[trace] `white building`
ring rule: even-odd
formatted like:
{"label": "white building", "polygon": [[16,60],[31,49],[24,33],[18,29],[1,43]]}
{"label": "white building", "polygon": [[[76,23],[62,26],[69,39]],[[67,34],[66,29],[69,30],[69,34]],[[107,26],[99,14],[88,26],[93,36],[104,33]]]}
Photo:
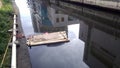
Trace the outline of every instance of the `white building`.
{"label": "white building", "polygon": [[48,9],[48,16],[51,21],[53,25],[53,26],[58,27],[64,26],[72,24],[79,23],[79,20],[76,19],[72,17],[62,13],[58,10],[56,10],[50,7],[46,8]]}

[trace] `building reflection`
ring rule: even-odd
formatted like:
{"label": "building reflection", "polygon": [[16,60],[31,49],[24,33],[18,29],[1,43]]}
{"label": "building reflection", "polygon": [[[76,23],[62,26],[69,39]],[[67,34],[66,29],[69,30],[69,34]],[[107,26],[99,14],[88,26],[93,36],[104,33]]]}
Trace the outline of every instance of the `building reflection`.
{"label": "building reflection", "polygon": [[56,24],[55,26],[56,22],[53,22],[53,19],[48,19],[51,17],[48,17],[48,13],[47,9],[48,10],[46,5],[45,7],[45,5],[41,3],[41,5],[35,4],[40,7],[40,8],[38,12],[40,13],[37,13],[32,16],[33,18],[34,23],[33,21],[34,30],[36,33],[45,32],[52,32],[63,31],[67,31],[67,26],[65,25],[60,26],[58,23],[58,27]]}
{"label": "building reflection", "polygon": [[57,10],[45,5],[44,3],[40,1],[39,2],[37,1],[32,2],[35,3],[33,7],[35,8],[31,10],[31,12],[33,23],[34,30],[36,33],[45,32],[51,32],[64,31],[68,32],[68,26],[67,25],[79,23],[79,20],[75,18],[74,18],[71,16],[69,16],[65,14],[58,10]]}
{"label": "building reflection", "polygon": [[[70,14],[73,16],[83,20],[83,22],[80,22],[79,37],[79,38],[85,42],[84,60],[90,67],[91,68],[120,68],[120,53],[119,55],[120,49],[120,23],[119,25],[120,20],[118,19],[120,19],[119,15],[115,15],[110,13],[105,13],[98,10],[95,10],[88,8],[83,7],[70,4],[69,3],[59,2],[60,8],[61,6],[63,10],[64,8],[64,12]],[[80,21],[70,16],[65,14],[58,10],[45,5],[41,2],[40,1],[36,1],[34,0],[33,4],[34,6],[34,11],[32,14],[33,19],[34,29],[36,32],[47,32],[62,31],[62,30],[66,31],[68,30],[67,25],[74,24],[79,22]],[[68,13],[67,8],[70,12]],[[57,6],[53,5],[51,5],[55,7]]]}
{"label": "building reflection", "polygon": [[56,9],[52,8],[49,6],[48,7],[48,16],[51,21],[54,27],[55,26],[56,27],[67,26],[67,25],[79,23],[79,20],[75,18],[73,18],[73,17],[63,13],[60,11]]}
{"label": "building reflection", "polygon": [[[120,53],[119,55],[120,49],[120,32],[119,28],[116,27],[119,27],[118,23],[119,25],[118,21],[116,22],[111,21],[111,22],[109,20],[109,23],[113,22],[111,23],[116,23],[117,25],[113,27],[114,26],[111,26],[103,24],[99,21],[97,22],[99,23],[95,22],[97,23],[86,22],[88,23],[81,22],[80,27],[80,36],[79,34],[80,39],[84,41],[85,43],[84,59],[85,62],[92,68],[120,68]],[[106,21],[105,19],[104,21]]]}
{"label": "building reflection", "polygon": [[[51,6],[60,9],[65,13],[71,15],[80,19],[82,19],[83,22],[80,22],[79,37],[79,38],[85,42],[84,59],[83,59],[85,63],[89,65],[90,67],[91,68],[120,68],[120,53],[119,55],[120,49],[120,23],[119,25],[120,19],[119,21],[120,17],[119,14],[117,15],[113,13],[113,14],[111,13],[100,11],[92,9],[79,6],[74,5],[72,4],[61,2],[58,4],[61,6],[56,7],[55,4],[51,4]],[[65,10],[69,10],[70,11],[69,13]]]}

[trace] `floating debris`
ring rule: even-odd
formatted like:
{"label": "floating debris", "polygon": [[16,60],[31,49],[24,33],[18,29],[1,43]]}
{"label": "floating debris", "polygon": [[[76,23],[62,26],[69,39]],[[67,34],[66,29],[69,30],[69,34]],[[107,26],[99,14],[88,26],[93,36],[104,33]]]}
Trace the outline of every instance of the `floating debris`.
{"label": "floating debris", "polygon": [[47,32],[42,34],[36,35],[32,35],[27,38],[27,40],[26,44],[28,45],[32,45],[45,44],[56,43],[61,42],[65,42],[69,41],[66,34],[66,31],[62,31],[58,32],[48,33]]}

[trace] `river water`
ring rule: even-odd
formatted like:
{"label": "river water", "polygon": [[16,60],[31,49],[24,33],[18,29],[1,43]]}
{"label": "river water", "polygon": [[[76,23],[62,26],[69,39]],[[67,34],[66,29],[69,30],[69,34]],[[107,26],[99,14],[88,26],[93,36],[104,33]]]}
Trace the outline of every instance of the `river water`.
{"label": "river water", "polygon": [[[39,33],[59,31],[59,30],[63,30],[67,32],[68,39],[71,40],[69,41],[71,42],[46,45],[35,46],[30,48],[28,47],[32,68],[90,68],[88,67],[94,68],[98,67],[96,68],[117,67],[115,68],[119,67],[119,57],[120,59],[119,50],[120,46],[118,45],[120,44],[119,41],[120,41],[119,36],[119,25],[115,27],[114,28],[115,23],[113,26],[110,27],[108,26],[112,24],[100,24],[107,21],[106,20],[103,19],[105,18],[109,19],[109,16],[106,16],[98,14],[98,16],[102,17],[103,18],[99,18],[101,23],[96,22],[94,23],[88,22],[78,18],[76,14],[76,16],[71,16],[60,11],[59,15],[60,14],[66,16],[64,17],[69,17],[70,21],[68,21],[65,23],[59,24],[53,23],[54,21],[49,19],[47,15],[49,14],[53,14],[52,11],[57,10],[52,7],[49,6],[46,10],[47,5],[46,7],[44,4],[39,5],[41,6],[40,14],[42,19],[43,20],[39,23],[35,21],[38,19],[34,19],[34,21],[31,20],[33,19],[31,16],[32,12],[29,11],[31,10],[26,0],[16,0],[16,3],[19,8],[21,20],[22,27],[25,35],[27,37],[30,35]],[[119,17],[120,16],[116,16],[112,15],[113,16],[111,20],[114,22],[117,22],[117,24],[119,24],[118,21]],[[98,20],[98,18],[97,17],[88,15],[87,17],[89,17],[92,19]],[[98,12],[99,11],[96,11],[96,16]],[[83,11],[85,12],[87,13],[87,11]],[[108,21],[110,23],[112,22],[110,21]],[[49,10],[49,11],[47,10],[48,8]],[[87,15],[86,14],[82,14],[85,15]],[[50,11],[51,9],[51,13]],[[99,13],[101,13],[100,11]],[[90,14],[92,14],[91,12]],[[35,16],[37,16],[36,14]],[[115,62],[112,62],[113,61]]]}
{"label": "river water", "polygon": [[[33,68],[76,68],[80,67],[84,68],[88,68],[88,67],[83,61],[83,56],[84,46],[84,42],[80,40],[79,39],[79,28],[80,24],[72,24],[74,25],[65,26],[60,28],[66,28],[64,29],[68,31],[68,38],[71,39],[69,43],[63,43],[51,45],[42,45],[33,47],[31,48],[32,49],[28,48],[29,50],[30,58],[32,65]],[[22,27],[25,35],[26,37],[32,34],[35,34],[39,32],[35,32],[33,27],[34,27],[31,19],[30,10],[29,6],[28,6],[26,1],[24,0],[16,0],[16,4],[18,5],[20,13]],[[77,56],[74,56],[75,55]]]}

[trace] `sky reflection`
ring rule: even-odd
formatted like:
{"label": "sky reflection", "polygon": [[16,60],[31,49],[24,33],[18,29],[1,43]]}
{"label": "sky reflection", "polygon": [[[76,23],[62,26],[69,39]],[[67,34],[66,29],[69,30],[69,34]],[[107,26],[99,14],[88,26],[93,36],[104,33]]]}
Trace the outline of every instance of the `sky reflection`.
{"label": "sky reflection", "polygon": [[30,8],[29,8],[26,0],[15,0],[16,3],[19,9],[21,20],[22,27],[24,30],[23,29],[25,36],[27,36],[33,34],[34,32],[33,28],[32,23],[30,12]]}

